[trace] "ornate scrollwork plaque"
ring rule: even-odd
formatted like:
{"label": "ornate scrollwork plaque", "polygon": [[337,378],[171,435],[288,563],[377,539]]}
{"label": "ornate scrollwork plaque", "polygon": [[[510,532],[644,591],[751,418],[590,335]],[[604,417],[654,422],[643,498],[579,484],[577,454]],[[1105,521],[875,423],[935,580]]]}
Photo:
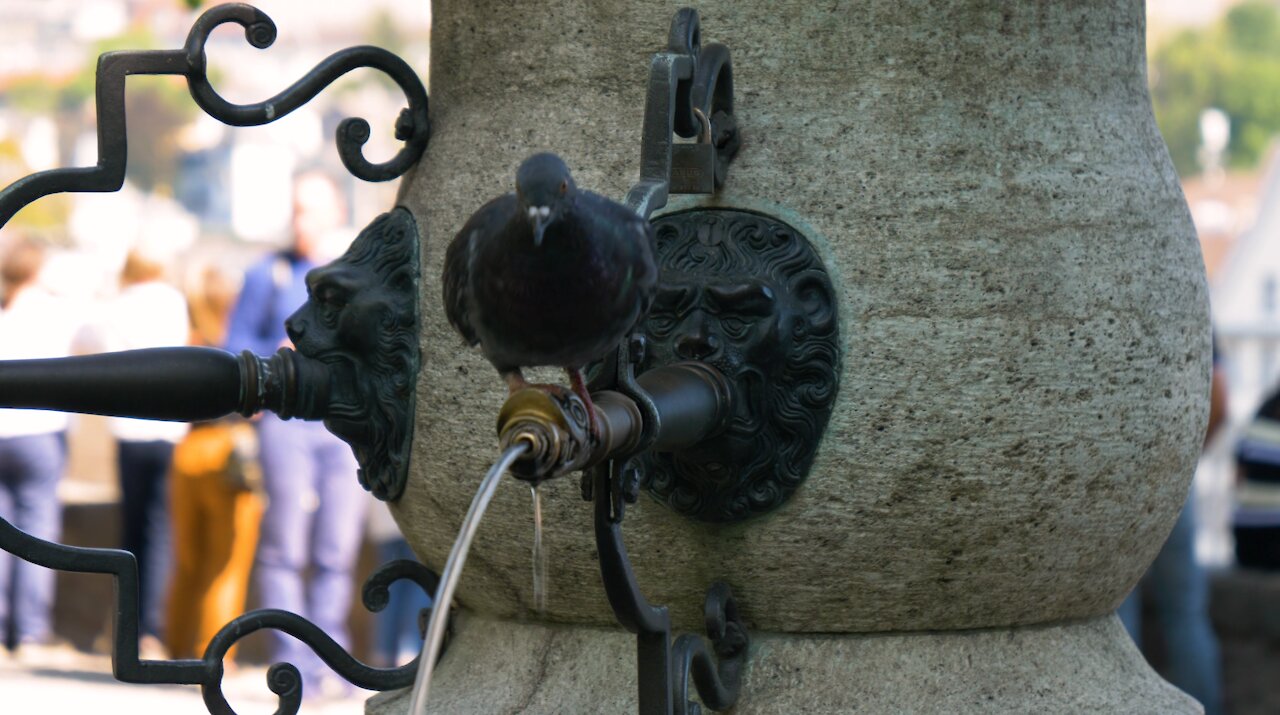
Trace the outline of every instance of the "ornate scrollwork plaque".
{"label": "ornate scrollwork plaque", "polygon": [[740,210],[696,209],[655,218],[657,256],[661,273],[657,297],[644,326],[647,348],[643,369],[684,360],[705,361],[720,370],[734,386],[735,402],[729,426],[720,434],[688,450],[645,455],[646,486],[652,495],[682,514],[704,521],[733,522],[771,511],[787,500],[807,477],[836,396],[840,363],[837,311],[833,288],[820,257],[803,234],[774,217]]}

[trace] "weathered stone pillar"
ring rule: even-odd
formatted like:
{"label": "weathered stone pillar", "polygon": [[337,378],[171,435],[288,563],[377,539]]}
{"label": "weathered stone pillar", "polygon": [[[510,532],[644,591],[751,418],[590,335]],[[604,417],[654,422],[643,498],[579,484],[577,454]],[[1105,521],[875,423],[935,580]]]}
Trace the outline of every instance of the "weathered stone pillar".
{"label": "weathered stone pillar", "polygon": [[[685,629],[698,629],[704,589],[717,577],[730,583],[756,636],[739,713],[877,711],[1002,712],[1196,712],[1198,706],[1153,675],[1111,614],[1154,556],[1183,502],[1207,417],[1209,334],[1205,279],[1195,235],[1147,96],[1143,4],[1087,0],[1067,3],[709,0],[699,5],[705,40],[725,42],[733,53],[743,146],[721,195],[676,202],[765,210],[804,230],[824,255],[839,297],[843,366],[835,411],[810,477],[789,502],[771,515],[724,527],[693,522],[646,498],[630,511],[625,529],[641,585]],[[481,202],[511,188],[516,165],[535,150],[555,150],[567,160],[580,186],[620,198],[638,175],[639,134],[650,54],[663,46],[675,4],[626,0],[439,0],[433,4],[431,103],[435,134],[403,197],[423,229],[423,357],[411,478],[394,514],[417,551],[432,566],[441,567],[481,474],[497,454],[492,424],[506,393],[494,370],[452,333],[440,308],[440,271],[446,244]],[[588,506],[571,479],[543,487],[551,586],[545,618],[531,613],[529,494],[512,482],[501,489],[480,531],[458,594],[467,615],[432,689],[440,712],[623,712],[634,708],[634,645],[615,625],[599,581]],[[405,701],[381,696],[374,710],[401,712]]]}

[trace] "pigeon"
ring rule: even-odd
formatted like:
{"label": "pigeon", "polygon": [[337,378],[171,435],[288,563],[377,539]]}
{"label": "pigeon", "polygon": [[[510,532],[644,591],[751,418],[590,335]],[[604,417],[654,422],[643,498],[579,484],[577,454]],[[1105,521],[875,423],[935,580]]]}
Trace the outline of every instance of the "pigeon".
{"label": "pigeon", "polygon": [[595,411],[583,377],[583,368],[613,349],[642,322],[653,300],[657,279],[652,224],[626,206],[594,193],[577,188],[564,161],[552,153],[538,153],[523,161],[516,174],[516,191],[492,199],[473,214],[447,247],[442,279],[446,318],[471,347],[477,345],[505,380],[511,394],[528,386],[521,372],[522,367],[553,366],[567,370],[573,390],[586,405],[592,436],[599,436]]}

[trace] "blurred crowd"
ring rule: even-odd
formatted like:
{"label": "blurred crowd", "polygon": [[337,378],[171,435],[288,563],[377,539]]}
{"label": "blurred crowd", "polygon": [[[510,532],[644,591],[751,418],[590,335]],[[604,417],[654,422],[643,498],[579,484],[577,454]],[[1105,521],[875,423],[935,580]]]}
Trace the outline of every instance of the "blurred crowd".
{"label": "blurred crowd", "polygon": [[[237,417],[192,424],[111,417],[108,427],[115,443],[121,530],[113,542],[137,556],[141,599],[140,650],[143,658],[198,658],[220,628],[245,611],[252,578],[260,605],[301,614],[346,648],[350,646],[348,627],[357,557],[368,534],[378,543],[380,559],[412,558],[385,508],[360,489],[352,451],[317,422],[285,421],[268,414],[249,420]],[[164,256],[140,240],[127,254],[114,293],[87,306],[67,301],[42,280],[50,248],[26,237],[9,235],[0,264],[0,359],[22,359],[185,345],[208,346],[267,355],[289,345],[284,320],[307,300],[305,273],[332,256],[322,254],[347,217],[343,193],[331,177],[316,169],[295,177],[290,245],[263,256],[237,276],[211,263],[190,272],[181,286],[172,281]],[[0,516],[38,538],[59,542],[63,509],[57,490],[68,459],[68,415],[59,412],[0,410]],[[39,660],[65,647],[52,628],[55,573],[0,552],[0,658]],[[420,643],[418,611],[429,604],[425,595],[408,588],[393,593],[391,606],[379,615],[374,658],[380,666],[400,663],[415,655]],[[273,634],[272,660],[292,662],[320,693],[347,687],[328,676],[320,660],[304,645],[284,634]]]}

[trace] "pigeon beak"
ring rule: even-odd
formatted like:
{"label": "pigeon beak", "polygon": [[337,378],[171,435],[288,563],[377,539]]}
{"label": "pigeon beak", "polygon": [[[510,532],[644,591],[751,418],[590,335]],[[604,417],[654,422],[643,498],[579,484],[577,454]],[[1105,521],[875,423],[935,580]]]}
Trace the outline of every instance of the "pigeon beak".
{"label": "pigeon beak", "polygon": [[545,231],[550,221],[549,215],[540,213],[533,218],[533,241],[535,247],[540,247],[543,240]]}

